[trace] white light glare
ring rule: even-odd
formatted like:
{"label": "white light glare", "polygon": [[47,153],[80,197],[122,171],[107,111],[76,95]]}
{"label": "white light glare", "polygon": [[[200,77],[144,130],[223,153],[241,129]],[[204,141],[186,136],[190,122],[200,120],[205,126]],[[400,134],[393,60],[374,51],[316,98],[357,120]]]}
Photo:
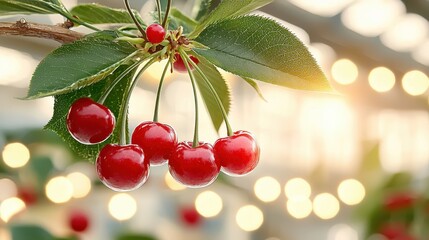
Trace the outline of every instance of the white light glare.
{"label": "white light glare", "polygon": [[402,15],[406,13],[406,9],[403,3],[399,0],[361,0],[363,1],[358,1],[349,7],[343,12],[341,17],[342,21],[346,27],[360,34],[365,36],[372,37],[377,36],[384,32],[389,27]]}
{"label": "white light glare", "polygon": [[427,20],[418,14],[414,14],[410,13],[405,15],[397,21],[395,25],[394,25],[381,35],[380,38],[383,44],[388,47],[396,51],[400,52],[412,50],[422,44],[424,40],[428,37],[429,33],[429,24]]}
{"label": "white light glare", "polygon": [[331,17],[336,15],[339,13],[347,6],[351,3],[355,1],[356,0],[289,0],[290,2],[299,7],[311,13],[325,17]]}

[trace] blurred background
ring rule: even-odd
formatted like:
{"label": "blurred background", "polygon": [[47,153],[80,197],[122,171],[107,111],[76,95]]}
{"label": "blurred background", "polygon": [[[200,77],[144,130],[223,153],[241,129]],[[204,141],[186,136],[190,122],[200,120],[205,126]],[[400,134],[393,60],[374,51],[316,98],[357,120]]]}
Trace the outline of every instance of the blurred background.
{"label": "blurred background", "polygon": [[[115,193],[99,183],[92,164],[76,157],[57,136],[42,129],[52,116],[53,98],[27,101],[17,99],[25,96],[32,73],[39,61],[60,45],[54,41],[20,37],[0,36],[0,148],[2,152],[0,164],[0,240],[10,240],[14,227],[20,224],[36,224],[57,237],[77,236],[81,239],[156,239],[317,240],[393,239],[381,230],[386,223],[395,224],[394,230],[404,228],[415,238],[395,238],[400,239],[427,239],[418,235],[429,223],[426,219],[428,208],[408,208],[408,203],[418,199],[420,205],[425,204],[429,180],[429,93],[429,0],[276,0],[256,14],[269,16],[284,25],[306,44],[339,94],[326,94],[297,91],[260,83],[263,100],[242,80],[228,73],[223,73],[232,88],[233,103],[230,118],[233,129],[251,131],[256,137],[261,148],[260,164],[250,175],[238,178],[221,175],[215,183],[203,189],[187,189],[174,181],[168,173],[168,166],[152,167],[149,181],[141,188],[131,193]],[[181,141],[192,139],[194,114],[191,85],[186,75],[175,73],[168,76],[161,103],[160,120],[174,127]],[[152,66],[142,77],[130,103],[130,130],[144,120],[151,120],[155,101],[155,92],[164,64],[160,63]],[[208,115],[202,111],[200,139],[212,143],[225,133],[223,127],[218,135],[212,127]],[[56,15],[4,16],[0,21],[13,22],[23,17],[28,21],[49,24],[61,23],[64,19]],[[147,18],[156,1],[130,1]],[[390,195],[399,193],[403,194],[399,212],[387,202]],[[88,220],[88,227],[81,231],[71,226],[70,222],[77,214],[81,224]],[[193,1],[176,0],[174,5],[191,13]],[[122,1],[97,1],[108,6],[122,8]],[[89,1],[63,0],[68,7]]]}

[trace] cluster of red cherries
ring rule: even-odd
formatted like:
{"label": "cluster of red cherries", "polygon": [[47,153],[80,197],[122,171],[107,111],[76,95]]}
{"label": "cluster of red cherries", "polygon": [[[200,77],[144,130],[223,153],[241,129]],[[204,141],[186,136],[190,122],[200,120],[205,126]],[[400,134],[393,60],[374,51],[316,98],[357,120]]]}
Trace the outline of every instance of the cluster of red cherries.
{"label": "cluster of red cherries", "polygon": [[[101,181],[110,188],[117,191],[130,191],[138,188],[147,181],[150,170],[150,165],[156,166],[168,163],[170,173],[177,181],[189,187],[205,187],[214,181],[221,170],[229,175],[238,176],[247,174],[255,168],[259,160],[259,148],[253,136],[248,131],[236,131],[230,136],[218,139],[213,145],[201,142],[196,146],[191,142],[184,141],[179,143],[174,129],[169,125],[153,121],[146,121],[137,126],[132,133],[131,144],[107,144],[101,149],[96,160],[96,170]],[[107,107],[87,97],[83,97],[75,101],[70,107],[66,121],[68,130],[78,142],[89,145],[101,143],[110,137],[115,127],[115,116]],[[157,43],[163,41],[166,32],[159,24],[152,24],[146,30],[148,42]],[[181,73],[187,69],[177,53],[172,67]],[[198,64],[198,58],[191,56],[192,61]]]}

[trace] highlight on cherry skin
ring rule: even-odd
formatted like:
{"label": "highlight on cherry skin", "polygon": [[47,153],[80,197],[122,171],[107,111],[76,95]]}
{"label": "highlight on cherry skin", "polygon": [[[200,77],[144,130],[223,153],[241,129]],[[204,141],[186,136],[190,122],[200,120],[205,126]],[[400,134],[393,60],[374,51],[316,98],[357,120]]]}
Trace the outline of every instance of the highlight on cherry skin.
{"label": "highlight on cherry skin", "polygon": [[233,176],[242,176],[247,174],[253,170],[257,165],[259,161],[260,149],[255,139],[250,132],[244,131],[235,131],[232,136],[221,138],[216,141],[214,145],[214,152],[215,158],[219,160],[222,166],[222,171],[227,174]]}
{"label": "highlight on cherry skin", "polygon": [[175,132],[173,128],[169,125],[151,121],[147,121],[142,123],[135,128],[132,134],[131,143],[139,145],[143,150],[146,158],[153,166],[160,165],[166,163],[175,149],[177,144],[177,137]]}
{"label": "highlight on cherry skin", "polygon": [[99,153],[96,162],[96,170],[99,178],[104,185],[115,191],[129,191],[137,189],[147,181],[150,170],[149,161],[145,159],[144,151],[136,144],[123,145],[111,144],[107,144]]}
{"label": "highlight on cherry skin", "polygon": [[106,140],[113,132],[115,125],[115,118],[112,112],[105,106],[96,102],[90,98],[84,97],[76,100],[70,107],[66,120],[68,130],[75,140],[83,144],[91,145],[93,144],[97,144]]}
{"label": "highlight on cherry skin", "polygon": [[146,30],[146,36],[149,42],[150,42],[153,44],[157,44],[162,42],[165,38],[166,32],[164,28],[159,24],[155,23],[154,23],[150,25],[149,25]]}
{"label": "highlight on cherry skin", "polygon": [[220,171],[220,162],[214,157],[212,144],[206,143],[199,143],[197,147],[192,147],[192,142],[182,142],[177,145],[176,151],[173,153],[168,162],[170,174],[179,182],[188,187],[193,188],[197,188],[204,187],[212,183],[217,177]]}
{"label": "highlight on cherry skin", "polygon": [[[180,55],[181,54],[176,53],[175,56],[175,60],[173,64],[173,66],[174,70],[182,73],[186,73],[187,71],[187,69],[183,60]],[[199,62],[198,58],[192,55],[189,55],[190,59],[196,64],[200,63]],[[194,68],[190,63],[189,65],[191,70],[194,70]]]}

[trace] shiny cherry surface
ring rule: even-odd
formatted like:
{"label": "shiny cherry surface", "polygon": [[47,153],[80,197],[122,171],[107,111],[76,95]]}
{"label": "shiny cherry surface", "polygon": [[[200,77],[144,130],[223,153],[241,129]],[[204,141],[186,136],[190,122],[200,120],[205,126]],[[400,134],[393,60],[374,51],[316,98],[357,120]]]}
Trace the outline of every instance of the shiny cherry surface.
{"label": "shiny cherry surface", "polygon": [[164,40],[166,33],[165,29],[159,24],[155,23],[149,25],[146,30],[146,36],[149,42],[156,44],[160,43]]}
{"label": "shiny cherry surface", "polygon": [[176,134],[174,130],[171,126],[157,122],[147,121],[149,122],[144,122],[137,126],[133,132],[132,137],[132,143],[138,145],[144,150],[145,158],[149,161],[151,165],[160,165],[166,163],[175,149],[177,144],[177,138]]}
{"label": "shiny cherry surface", "polygon": [[115,124],[115,118],[112,112],[106,107],[94,101],[90,98],[85,97],[77,100],[70,107],[66,120],[68,130],[74,138],[81,143],[86,144],[96,144],[104,141],[112,134]]}
{"label": "shiny cherry surface", "polygon": [[259,161],[260,151],[259,147],[251,133],[244,131],[237,131],[231,136],[221,138],[216,141],[214,145],[214,150],[215,158],[221,162],[222,167],[222,171],[229,175],[235,176],[239,176],[244,175],[252,171],[257,165]]}
{"label": "shiny cherry surface", "polygon": [[108,187],[116,191],[130,191],[136,189],[145,183],[149,175],[149,162],[145,158],[143,150],[139,146],[134,144],[126,145],[107,144],[100,152],[96,161],[96,171],[101,181]]}
{"label": "shiny cherry surface", "polygon": [[200,143],[200,145],[194,148],[192,146],[192,142],[182,142],[177,145],[177,148],[170,158],[169,163],[168,161],[170,174],[179,182],[189,187],[194,188],[207,186],[217,178],[220,170],[220,162],[215,159],[212,146],[207,143]]}

